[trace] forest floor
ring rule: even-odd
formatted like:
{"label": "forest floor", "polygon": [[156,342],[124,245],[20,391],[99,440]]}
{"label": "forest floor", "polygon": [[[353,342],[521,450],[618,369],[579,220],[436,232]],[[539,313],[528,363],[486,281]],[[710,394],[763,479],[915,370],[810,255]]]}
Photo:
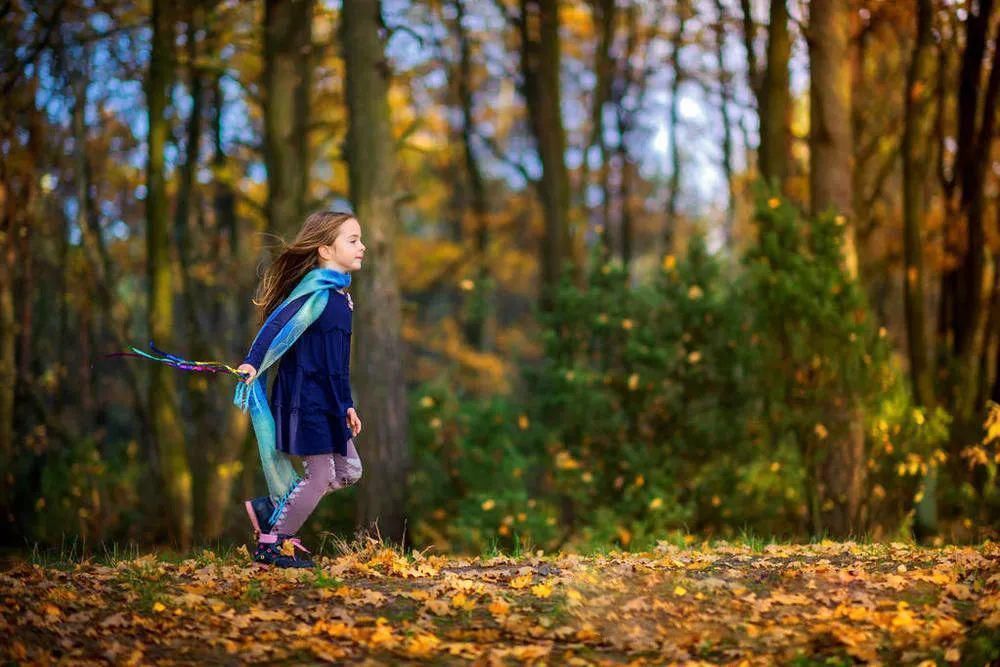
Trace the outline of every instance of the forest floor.
{"label": "forest floor", "polygon": [[791,545],[714,543],[682,547],[664,542],[646,553],[615,552],[595,555],[529,554],[463,558],[400,551],[368,537],[342,546],[338,557],[322,557],[311,570],[262,569],[251,564],[245,546],[222,556],[206,551],[184,560],[153,555],[43,563],[39,558],[7,561],[0,572],[0,637],[0,663],[239,664],[250,662],[293,664],[326,662],[522,664],[630,664],[833,665],[863,663],[981,665],[1000,660],[1000,543],[931,549],[901,544],[818,543]]}

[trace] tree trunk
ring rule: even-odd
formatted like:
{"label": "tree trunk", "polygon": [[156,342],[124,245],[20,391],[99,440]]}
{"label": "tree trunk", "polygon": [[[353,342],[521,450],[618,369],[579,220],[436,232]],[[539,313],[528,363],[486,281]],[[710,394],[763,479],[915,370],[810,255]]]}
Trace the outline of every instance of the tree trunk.
{"label": "tree trunk", "polygon": [[475,120],[473,112],[472,67],[473,61],[470,41],[463,22],[465,14],[463,0],[455,0],[456,15],[455,28],[459,43],[460,54],[458,84],[458,94],[462,112],[462,140],[465,169],[468,180],[475,226],[475,253],[477,260],[477,273],[474,290],[468,293],[464,307],[466,315],[464,328],[467,341],[480,350],[492,349],[495,334],[494,295],[491,280],[488,251],[489,239],[488,214],[485,180],[473,150],[472,139],[474,134]]}
{"label": "tree trunk", "polygon": [[368,264],[357,279],[355,372],[359,413],[367,414],[366,431],[358,445],[366,471],[360,485],[358,521],[363,528],[375,523],[382,536],[398,542],[405,542],[405,490],[409,464],[407,412],[401,331],[401,299],[394,261],[394,245],[398,225],[394,208],[396,166],[387,95],[389,73],[380,33],[381,7],[378,0],[354,0],[344,4],[341,23],[349,122],[347,149],[351,198],[368,242]]}
{"label": "tree trunk", "polygon": [[564,261],[573,259],[570,245],[569,220],[569,181],[564,159],[566,142],[561,110],[559,17],[557,0],[521,0],[521,66],[523,77],[523,93],[526,101],[530,123],[542,166],[540,189],[544,219],[544,231],[541,243],[541,267],[540,304],[544,310],[552,306],[552,291],[560,279]]}
{"label": "tree trunk", "polygon": [[761,176],[783,191],[789,171],[790,124],[791,96],[789,85],[789,64],[791,48],[786,0],[771,0],[768,33],[767,58],[758,100],[760,123],[760,144],[758,159]]}
{"label": "tree trunk", "polygon": [[315,0],[265,0],[264,51],[264,95],[265,159],[268,175],[268,197],[266,206],[269,231],[290,240],[301,226],[307,211],[307,190],[310,167],[308,139],[308,126],[310,118],[310,91],[312,76],[312,22]]}
{"label": "tree trunk", "polygon": [[732,96],[731,76],[726,67],[724,56],[726,41],[726,9],[722,0],[714,0],[717,18],[714,28],[715,34],[715,53],[719,76],[720,94],[720,107],[723,135],[722,151],[723,155],[722,165],[727,185],[727,205],[723,226],[725,246],[730,246],[733,240],[733,233],[736,195],[734,189],[733,144],[730,107]]}
{"label": "tree trunk", "polygon": [[679,104],[680,88],[685,76],[680,63],[680,53],[683,45],[684,33],[689,10],[686,2],[678,2],[676,9],[678,28],[671,42],[671,53],[670,60],[673,70],[673,79],[671,85],[667,127],[669,136],[671,163],[671,171],[669,180],[664,251],[673,254],[677,228],[677,217],[680,188],[681,156],[679,144]]}
{"label": "tree trunk", "polygon": [[[925,277],[924,273],[922,231],[926,199],[924,185],[927,175],[928,158],[925,138],[930,134],[932,118],[929,98],[934,57],[932,36],[933,4],[932,0],[917,0],[916,33],[912,56],[907,72],[902,145],[904,252],[905,263],[903,284],[907,342],[912,391],[916,404],[929,407],[935,405],[932,369],[929,356],[925,308]],[[934,534],[937,529],[936,472],[932,469],[924,479],[924,493],[916,514],[916,530],[922,534]]]}
{"label": "tree trunk", "polygon": [[[813,216],[831,209],[846,218],[844,260],[849,276],[857,279],[857,260],[853,242],[852,187],[851,64],[849,56],[850,9],[846,0],[814,0],[810,5],[809,39],[810,73],[810,183]],[[822,522],[834,536],[845,537],[860,530],[866,482],[866,459],[862,409],[852,395],[836,398],[831,408],[831,437],[823,442],[827,448],[822,460],[819,484],[825,512]]]}
{"label": "tree trunk", "polygon": [[[595,55],[594,70],[596,79],[591,108],[591,121],[590,135],[587,145],[587,154],[596,145],[600,156],[599,177],[602,195],[600,224],[598,237],[600,261],[605,261],[611,257],[610,232],[611,194],[609,180],[609,152],[604,133],[604,116],[605,106],[611,101],[615,64],[612,52],[612,47],[615,40],[615,26],[617,14],[614,0],[594,0],[593,7],[596,22],[599,29],[599,41]],[[583,196],[585,202],[590,179],[584,178],[583,183]],[[589,169],[589,155],[585,155],[583,163],[585,169]]]}
{"label": "tree trunk", "polygon": [[[165,112],[174,75],[173,59],[174,23],[169,4],[159,0],[154,0],[152,6],[152,49],[147,83],[148,125],[148,150],[146,216],[147,220],[148,328],[152,340],[165,349],[171,349],[174,324],[168,226],[169,208],[166,191],[164,150],[169,128]],[[190,546],[192,537],[191,476],[177,402],[174,370],[162,364],[152,364],[150,368],[149,407],[153,438],[158,448],[165,497],[159,505],[164,508],[170,535],[183,550]]]}
{"label": "tree trunk", "polygon": [[[617,140],[615,153],[619,169],[617,198],[619,217],[619,241],[622,264],[628,270],[633,255],[634,235],[631,206],[633,167],[629,154],[626,138],[634,126],[636,118],[636,109],[642,108],[646,82],[648,78],[642,73],[648,58],[642,57],[640,69],[633,66],[633,60],[636,56],[638,45],[638,16],[639,8],[634,4],[627,7],[625,11],[626,31],[626,41],[624,53],[618,58],[618,75],[612,89],[612,100],[615,108]],[[634,73],[637,68],[643,77],[636,96],[634,108],[626,108],[625,100],[634,83]],[[606,196],[611,199],[609,184],[605,181]],[[648,56],[648,43],[645,51]]]}

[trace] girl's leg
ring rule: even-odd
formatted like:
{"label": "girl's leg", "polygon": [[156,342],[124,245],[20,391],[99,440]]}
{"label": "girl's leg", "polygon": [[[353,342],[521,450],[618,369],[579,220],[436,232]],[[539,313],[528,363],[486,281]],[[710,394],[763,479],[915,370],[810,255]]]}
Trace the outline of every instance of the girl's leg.
{"label": "girl's leg", "polygon": [[347,444],[347,451],[345,457],[338,454],[333,455],[334,460],[337,488],[342,488],[346,486],[351,485],[359,481],[362,475],[362,463],[354,444],[353,439],[350,439]]}
{"label": "girl's leg", "polygon": [[332,457],[328,453],[303,457],[304,476],[289,496],[272,528],[272,532],[290,535],[295,535],[324,495],[331,490],[331,486],[335,483],[336,473]]}
{"label": "girl's leg", "polygon": [[303,457],[303,463],[305,476],[291,493],[273,527],[272,532],[290,535],[296,534],[323,496],[332,491],[354,483],[361,477],[361,462],[352,440],[349,440],[347,456],[323,454]]}

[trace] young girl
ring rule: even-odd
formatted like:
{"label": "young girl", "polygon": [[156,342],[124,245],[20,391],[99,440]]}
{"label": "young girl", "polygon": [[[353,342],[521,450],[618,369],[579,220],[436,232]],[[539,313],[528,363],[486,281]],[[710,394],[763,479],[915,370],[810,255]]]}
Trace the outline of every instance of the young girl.
{"label": "young girl", "polygon": [[[353,439],[361,432],[361,421],[354,407],[349,380],[349,363],[353,302],[346,290],[351,281],[350,272],[360,270],[365,250],[359,224],[352,214],[322,211],[309,216],[292,244],[284,249],[263,275],[255,299],[262,325],[245,359],[237,370],[247,375],[237,386],[235,403],[251,413],[270,494],[244,503],[259,540],[253,557],[256,562],[283,567],[311,567],[311,560],[296,553],[296,549],[309,553],[295,535],[325,494],[359,481],[363,469]],[[281,359],[268,404],[266,396],[266,369]],[[305,475],[299,479],[288,459],[288,455],[301,457]]]}

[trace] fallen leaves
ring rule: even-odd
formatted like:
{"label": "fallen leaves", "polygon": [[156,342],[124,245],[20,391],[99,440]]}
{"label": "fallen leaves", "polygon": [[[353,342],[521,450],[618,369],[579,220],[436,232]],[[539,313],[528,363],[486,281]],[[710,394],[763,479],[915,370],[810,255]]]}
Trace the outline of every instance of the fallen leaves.
{"label": "fallen leaves", "polygon": [[506,661],[593,665],[595,650],[625,660],[648,654],[660,661],[759,664],[761,655],[785,664],[799,655],[846,656],[862,662],[918,663],[943,657],[951,663],[965,659],[965,642],[1000,628],[1000,572],[997,546],[927,550],[900,544],[862,545],[826,541],[810,545],[768,545],[759,550],[723,543],[682,548],[663,542],[649,553],[474,558],[404,555],[377,542],[336,558],[319,558],[317,571],[256,570],[242,552],[225,560],[206,553],[179,563],[160,562],[152,555],[107,566],[86,562],[66,571],[21,563],[0,574],[0,631],[14,639],[0,646],[0,660],[34,663],[103,661],[138,664],[165,657],[182,662],[259,661],[310,662],[437,660],[500,664]]}

